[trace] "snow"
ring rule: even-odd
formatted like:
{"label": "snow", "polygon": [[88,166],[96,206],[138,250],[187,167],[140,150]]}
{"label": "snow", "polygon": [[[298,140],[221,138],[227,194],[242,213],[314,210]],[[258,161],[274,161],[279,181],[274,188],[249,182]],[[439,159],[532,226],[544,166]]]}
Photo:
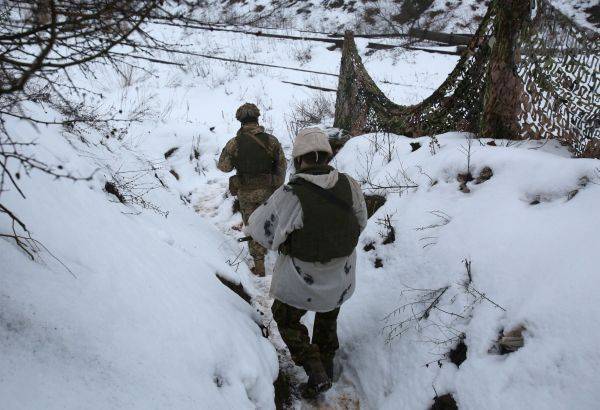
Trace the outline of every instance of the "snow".
{"label": "snow", "polygon": [[[94,176],[88,181],[55,180],[37,172],[20,177],[26,201],[13,190],[2,194],[2,201],[25,221],[34,238],[45,246],[34,263],[9,240],[0,240],[0,396],[6,409],[273,408],[273,384],[280,362],[297,383],[306,379],[302,370],[292,365],[269,314],[268,278],[256,279],[249,273],[247,250],[239,244],[241,216],[232,212],[233,198],[226,193],[228,176],[214,167],[221,149],[238,128],[233,113],[242,102],[255,101],[263,112],[262,123],[279,138],[289,156],[294,105],[322,96],[333,103],[334,95],[286,84],[282,80],[336,88],[337,77],[239,64],[181,55],[174,60],[184,67],[149,64],[125,77],[98,65],[96,80],[85,80],[86,87],[103,95],[78,96],[97,113],[145,111],[141,122],[112,124],[125,133],[119,138],[91,128],[84,133],[87,143],[54,125],[36,128],[11,118],[6,125],[23,140],[36,139],[35,155],[80,177]],[[484,165],[493,169],[493,178],[481,184],[468,183],[471,193],[460,193],[456,176],[466,171],[466,134],[437,135],[441,147],[432,156],[429,137],[410,139],[400,136],[365,135],[352,139],[338,155],[334,164],[361,181],[370,164],[372,184],[388,185],[409,178],[420,187],[396,193],[364,186],[366,192],[385,194],[388,201],[371,219],[358,248],[357,292],[341,310],[339,328],[341,347],[336,364],[341,373],[325,399],[344,409],[348,402],[366,409],[427,409],[435,393],[453,392],[461,409],[500,408],[594,408],[599,399],[600,357],[594,344],[600,333],[596,252],[599,246],[600,161],[572,159],[564,148],[548,144],[497,142],[502,146],[492,147],[473,139],[471,171],[476,178]],[[327,44],[269,39],[224,32],[183,32],[155,25],[152,30],[193,52],[338,74],[340,52],[326,50]],[[364,55],[367,41],[356,41],[369,71],[387,95],[400,104],[417,103],[439,85],[457,62],[457,57],[396,50]],[[458,321],[436,310],[430,321],[449,323],[467,336],[468,358],[459,368],[449,362],[435,363],[451,346],[431,344],[431,339],[441,337],[435,327],[415,328],[386,344],[385,317],[407,300],[400,292],[408,286],[419,289],[451,286],[440,302],[446,311],[460,314],[467,305],[472,317]],[[500,331],[521,324],[526,325],[524,348],[505,357],[488,353]],[[123,205],[103,188],[112,178],[132,184],[133,194],[142,194],[147,203]],[[465,257],[472,261],[473,285],[506,311],[484,300],[477,303],[463,291]],[[242,285],[255,300],[249,306],[218,281],[216,274]],[[397,235],[394,243],[383,246],[380,219],[389,214]],[[53,120],[62,118],[49,107],[28,106],[38,118]],[[448,224],[430,211],[441,211],[448,215]],[[259,323],[271,331],[270,339],[263,338]],[[6,219],[0,219],[0,231],[10,230]],[[376,249],[368,252],[361,248],[374,240]],[[417,141],[423,146],[413,153],[409,143]],[[375,257],[382,260],[383,268],[374,268]],[[311,406],[295,399],[294,408]],[[173,148],[179,148],[166,159],[164,153]],[[74,81],[84,81],[73,71]],[[374,152],[374,139],[381,147]]]}
{"label": "snow", "polygon": [[[412,12],[403,10],[402,2],[389,0],[368,1],[358,2],[352,0],[311,2],[294,2],[265,4],[263,0],[251,0],[242,2],[211,2],[211,6],[196,14],[200,21],[220,23],[224,21],[232,23],[249,24],[266,28],[276,27],[282,29],[315,31],[319,33],[343,33],[345,29],[363,33],[374,33],[403,31],[413,26],[418,27],[426,26],[434,31],[461,32],[475,32],[478,22],[473,16],[483,16],[487,9],[487,4],[481,1],[465,0],[459,1],[433,0],[418,16],[403,24],[397,23],[397,17],[407,17]],[[417,9],[420,5],[413,2],[412,7]],[[264,11],[257,8],[264,7]]]}
{"label": "snow", "polygon": [[551,4],[566,16],[580,26],[592,31],[598,32],[599,28],[597,23],[595,24],[591,22],[593,13],[592,9],[599,6],[598,0],[563,0],[561,1],[551,0]]}
{"label": "snow", "polygon": [[[401,194],[388,194],[386,203],[373,217],[362,239],[363,244],[375,241],[376,250],[360,252],[356,294],[341,312],[341,342],[345,363],[368,408],[424,408],[435,395],[452,392],[460,408],[532,408],[593,408],[600,397],[597,393],[600,360],[595,341],[600,333],[600,313],[595,290],[598,285],[596,253],[600,243],[597,207],[600,191],[599,161],[566,159],[557,147],[528,143],[507,147],[492,147],[474,142],[471,154],[471,171],[475,177],[485,165],[495,172],[490,180],[479,185],[470,183],[471,193],[459,192],[456,175],[466,171],[466,158],[462,150],[467,144],[468,135],[455,133],[438,136],[442,148],[433,156],[428,149],[428,138],[417,139],[423,146],[413,153],[408,144],[416,140],[394,135],[395,150],[392,161],[388,162],[385,151],[373,152],[374,135],[361,136],[350,141],[337,156],[336,165],[360,180],[364,175],[361,159],[365,153],[372,166],[371,183],[383,185],[401,169],[420,186]],[[460,284],[466,277],[463,261],[466,257],[472,261],[473,286],[504,308],[505,312],[488,303],[475,305],[471,319],[454,321],[449,315],[442,314],[386,344],[383,318],[403,303],[399,293],[406,288],[436,289],[450,284],[452,293],[442,301],[444,310],[459,314],[468,302]],[[466,334],[467,359],[459,368],[443,360],[441,369],[435,362],[453,346],[430,342],[447,337],[448,329],[426,326],[432,323],[444,323]],[[501,328],[511,329],[520,324],[526,325],[525,347],[509,356],[496,356],[488,353]],[[387,214],[391,215],[397,239],[393,244],[382,245],[380,233],[385,231],[375,222]],[[443,211],[451,220],[445,225],[429,211]],[[375,256],[382,258],[384,266],[378,270],[373,267]],[[538,205],[529,205],[537,195],[545,199]],[[568,193],[576,189],[580,191],[568,201]],[[591,182],[582,187],[581,177],[587,177]],[[436,224],[441,226],[423,230],[418,228]],[[410,316],[410,310],[399,313],[402,318]],[[432,186],[429,177],[438,182]]]}
{"label": "snow", "polygon": [[[27,201],[10,195],[8,203],[32,229],[34,236],[72,271],[73,276],[47,252],[42,252],[43,263],[31,262],[9,241],[0,242],[3,263],[0,278],[0,356],[3,364],[0,371],[0,394],[9,409],[54,408],[194,408],[209,402],[217,408],[270,408],[274,388],[271,383],[277,372],[275,350],[260,332],[258,314],[217,280],[216,273],[241,281],[240,275],[224,262],[229,255],[218,248],[224,239],[218,231],[166,191],[156,193],[156,201],[169,212],[168,218],[150,211],[133,216],[134,210],[112,201],[101,190],[100,174],[90,182],[72,183],[36,175],[21,182]],[[45,135],[42,146],[62,158],[76,158],[59,136]]]}

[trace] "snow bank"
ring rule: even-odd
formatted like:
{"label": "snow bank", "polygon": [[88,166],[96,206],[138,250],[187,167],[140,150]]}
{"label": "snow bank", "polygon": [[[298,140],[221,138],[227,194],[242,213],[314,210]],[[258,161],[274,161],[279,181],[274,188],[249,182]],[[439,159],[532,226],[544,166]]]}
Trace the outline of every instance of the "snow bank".
{"label": "snow bank", "polygon": [[[50,126],[36,130],[16,120],[7,124],[15,135],[38,139],[37,156],[80,176],[95,175],[89,182],[54,181],[36,172],[20,181],[28,200],[21,200],[15,191],[3,193],[2,199],[25,221],[35,237],[49,249],[40,253],[41,261],[32,263],[11,241],[0,240],[0,407],[14,409],[51,408],[272,408],[277,361],[275,350],[260,332],[255,311],[216,280],[215,273],[239,283],[268,307],[265,289],[256,288],[244,263],[245,251],[230,237],[239,236],[240,215],[232,212],[233,199],[226,194],[228,176],[216,170],[215,163],[223,146],[239,127],[233,113],[242,102],[253,101],[262,109],[261,121],[290,151],[290,125],[296,104],[326,94],[282,82],[286,81],[335,88],[337,77],[281,69],[242,65],[186,56],[176,60],[184,68],[149,64],[126,79],[109,70],[97,69],[97,81],[86,82],[86,87],[104,95],[101,99],[89,94],[85,102],[99,112],[131,112],[143,106],[152,114],[142,122],[123,125],[123,137],[86,132],[87,144]],[[598,400],[600,315],[594,292],[598,286],[596,254],[599,242],[599,161],[570,159],[564,150],[549,144],[525,143],[491,147],[473,140],[471,170],[474,178],[488,165],[495,175],[483,184],[468,183],[469,194],[458,191],[457,175],[467,170],[465,134],[445,134],[432,156],[429,138],[412,139],[370,135],[353,138],[335,159],[339,167],[363,182],[364,190],[388,197],[361,238],[357,291],[341,311],[340,324],[342,378],[349,379],[359,388],[361,408],[426,409],[436,393],[452,392],[461,409],[502,408],[594,408]],[[166,30],[162,34],[198,53],[333,73],[339,72],[339,51],[326,50],[327,44],[285,41],[219,32],[181,32]],[[381,51],[363,58],[379,85],[400,104],[417,103],[439,85],[454,65],[457,57]],[[465,319],[434,310],[428,320],[387,344],[385,326],[408,317],[406,309],[384,322],[384,317],[416,294],[400,294],[406,287],[436,289],[450,286],[438,306]],[[124,205],[102,189],[113,176],[136,181],[140,193],[168,217],[139,205]],[[488,353],[502,328],[507,330],[525,324],[525,347],[505,357]],[[466,334],[467,359],[458,369],[442,357],[454,343],[430,343],[455,337],[457,332]],[[472,261],[472,285],[507,311],[464,293],[465,259]],[[395,231],[395,242],[383,245],[387,228],[380,224],[388,213]],[[54,111],[29,107],[39,119],[61,119]],[[419,185],[400,194],[376,186]],[[332,393],[342,395],[353,386],[338,381]],[[11,228],[0,218],[0,231]],[[74,278],[50,253],[72,270]],[[362,51],[368,40],[357,40]],[[361,249],[373,241],[374,250]],[[414,141],[422,146],[412,153]]]}
{"label": "snow bank", "polygon": [[[271,344],[261,336],[255,311],[215,279],[216,272],[235,282],[241,282],[248,293],[260,296],[245,265],[246,251],[230,237],[239,235],[240,216],[232,212],[233,199],[226,194],[228,176],[216,170],[215,164],[224,143],[236,133],[235,109],[247,100],[257,103],[262,112],[261,122],[290,150],[291,142],[288,127],[294,105],[323,93],[288,84],[282,80],[334,88],[338,78],[289,70],[235,64],[187,56],[155,55],[184,65],[180,67],[149,63],[139,70],[122,68],[123,76],[111,68],[97,67],[94,80],[71,71],[71,78],[91,92],[71,97],[82,100],[90,112],[101,117],[126,117],[141,110],[146,114],[140,123],[115,123],[116,131],[85,130],[80,136],[51,125],[35,129],[23,121],[9,120],[6,126],[22,141],[38,140],[35,156],[51,164],[62,164],[73,176],[95,176],[86,182],[57,181],[34,171],[29,177],[21,171],[21,186],[28,199],[22,200],[16,191],[2,192],[2,201],[25,222],[35,238],[49,249],[39,252],[40,261],[32,262],[10,240],[0,239],[0,408],[14,409],[51,408],[271,408],[274,400],[272,382],[277,372],[277,357]],[[338,73],[340,54],[326,49],[328,44],[251,37],[236,33],[184,31],[155,26],[155,33],[198,53],[333,73]],[[389,61],[393,54],[377,53],[366,63],[376,71],[376,81],[389,80],[401,65],[404,85],[383,84],[387,91],[401,98],[412,83],[425,79],[439,81],[452,69],[453,60],[433,68],[429,53],[406,53],[407,61]],[[132,184],[132,195],[141,195],[158,213],[139,204],[123,205],[103,188],[114,178]],[[41,120],[62,120],[62,116],[48,107],[27,105],[28,113]],[[6,218],[0,218],[0,232],[11,231]],[[430,91],[423,87],[412,98],[422,98]]]}
{"label": "snow bank", "polygon": [[[56,181],[37,172],[20,181],[27,198],[23,201],[15,191],[3,194],[3,202],[26,222],[34,238],[46,247],[39,252],[40,261],[32,262],[9,240],[0,240],[0,395],[3,408],[9,409],[204,408],[273,408],[273,381],[278,373],[275,348],[262,336],[256,311],[218,281],[216,274],[241,282],[252,292],[248,269],[242,264],[237,272],[224,261],[234,258],[237,247],[167,189],[150,190],[144,197],[161,211],[157,212],[134,205],[124,205],[102,189],[112,174],[123,170],[122,177],[135,179],[142,192],[158,184],[157,178],[167,179],[169,167],[151,172],[142,172],[162,148],[160,140],[155,140],[153,156],[130,149],[127,143],[111,139],[91,133],[89,145],[60,136],[55,128],[45,127],[36,150],[39,158],[64,164],[65,169],[78,176],[95,175],[90,182]],[[33,134],[30,126],[21,122],[8,123],[14,133],[25,138]],[[3,218],[1,228],[4,233],[11,228]]]}
{"label": "snow bank", "polygon": [[[437,136],[441,147],[430,150],[431,138],[410,139],[400,136],[366,135],[352,139],[337,156],[337,166],[363,183],[364,190],[385,195],[388,201],[371,219],[359,246],[374,242],[375,250],[360,250],[356,295],[341,309],[340,324],[342,364],[362,394],[364,404],[373,409],[427,409],[435,394],[453,393],[460,409],[575,409],[593,409],[599,400],[600,356],[596,345],[600,334],[600,309],[596,293],[599,285],[597,251],[600,247],[600,221],[598,210],[600,199],[600,160],[570,159],[561,148],[549,144],[499,142],[501,146],[491,146],[472,140],[470,171],[476,178],[484,167],[491,167],[494,176],[482,184],[467,183],[470,193],[460,192],[456,176],[467,171],[468,134],[453,133]],[[434,310],[430,317],[410,326],[407,332],[386,343],[387,325],[412,317],[410,307],[383,321],[384,317],[413,298],[419,292],[400,293],[408,288],[435,289],[450,286],[437,305],[449,314]],[[524,347],[511,355],[488,354],[502,328],[509,330],[521,324],[526,327]],[[456,334],[466,334],[467,360],[458,368],[443,357],[457,343]],[[473,305],[473,298],[463,290],[467,276],[464,260],[472,261],[472,286],[506,311],[483,299]],[[381,244],[387,231],[381,222],[389,214],[397,237],[392,244]],[[399,194],[375,186],[418,185]],[[419,142],[422,146],[412,153],[410,143]],[[384,267],[374,268],[375,259],[380,258]]]}

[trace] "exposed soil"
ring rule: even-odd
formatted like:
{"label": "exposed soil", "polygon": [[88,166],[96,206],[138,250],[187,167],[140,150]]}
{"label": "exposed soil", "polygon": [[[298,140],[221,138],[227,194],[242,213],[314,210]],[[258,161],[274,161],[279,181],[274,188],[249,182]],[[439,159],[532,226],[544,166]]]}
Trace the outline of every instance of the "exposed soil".
{"label": "exposed soil", "polygon": [[458,367],[467,359],[467,352],[468,348],[462,339],[461,339],[456,346],[447,353],[448,359]]}
{"label": "exposed soil", "polygon": [[108,181],[105,183],[104,190],[108,193],[114,195],[121,203],[125,204],[126,202],[125,198],[114,183]]}
{"label": "exposed soil", "polygon": [[480,184],[487,181],[492,178],[493,174],[493,172],[491,168],[487,166],[485,166],[480,172],[478,176],[475,181],[476,184]]}
{"label": "exposed soil", "polygon": [[585,9],[585,12],[589,14],[587,18],[588,21],[593,24],[597,27],[600,27],[600,4]]}
{"label": "exposed soil", "polygon": [[458,174],[457,179],[459,183],[459,190],[464,193],[471,193],[470,189],[467,185],[467,183],[474,180],[474,178],[471,173],[472,172],[466,172],[468,173]]}
{"label": "exposed soil", "polygon": [[174,147],[168,150],[164,153],[164,158],[167,159],[175,153],[179,148],[178,147]]}
{"label": "exposed soil", "polygon": [[413,152],[419,149],[420,147],[421,149],[421,144],[418,142],[412,142],[414,143],[410,143],[410,144],[412,151]]}
{"label": "exposed soil", "polygon": [[403,24],[415,21],[433,4],[434,0],[406,0],[401,4],[400,12],[392,17],[392,20],[399,24]]}
{"label": "exposed soil", "polygon": [[395,233],[395,229],[393,226],[389,226],[387,227],[388,231],[387,233],[384,237],[383,243],[384,245],[394,243],[396,238]]}
{"label": "exposed soil", "polygon": [[366,252],[368,252],[375,249],[375,242],[373,241],[368,243],[363,247],[363,250]]}
{"label": "exposed soil", "polygon": [[216,276],[221,282],[236,294],[248,303],[250,304],[252,299],[248,293],[246,292],[241,283],[237,284],[218,274],[217,272]]}
{"label": "exposed soil", "polygon": [[380,195],[371,195],[365,194],[364,196],[367,207],[368,218],[369,217],[370,218],[379,208],[385,204],[386,200],[386,198]]}
{"label": "exposed soil", "polygon": [[441,396],[435,396],[433,405],[430,408],[430,410],[458,410],[458,407],[456,401],[450,393],[448,393]]}

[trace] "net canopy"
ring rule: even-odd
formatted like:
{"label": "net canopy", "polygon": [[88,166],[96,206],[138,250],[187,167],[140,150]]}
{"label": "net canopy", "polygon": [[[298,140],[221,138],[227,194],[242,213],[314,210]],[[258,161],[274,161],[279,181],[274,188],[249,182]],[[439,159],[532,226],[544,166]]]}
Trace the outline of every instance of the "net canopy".
{"label": "net canopy", "polygon": [[375,83],[364,67],[351,32],[345,34],[336,104],[335,126],[356,135],[368,132],[387,132],[411,136],[431,135],[451,131],[468,131],[485,137],[515,139],[555,139],[570,146],[577,156],[600,158],[600,75],[599,36],[597,32],[578,26],[545,0],[493,0],[478,29],[453,70],[439,88],[419,104],[403,107],[389,100]]}

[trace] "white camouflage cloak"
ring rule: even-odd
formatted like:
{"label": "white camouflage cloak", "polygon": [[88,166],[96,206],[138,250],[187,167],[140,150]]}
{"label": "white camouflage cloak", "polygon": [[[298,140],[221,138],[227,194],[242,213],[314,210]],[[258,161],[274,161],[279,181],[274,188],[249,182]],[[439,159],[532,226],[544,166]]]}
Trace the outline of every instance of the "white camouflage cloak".
{"label": "white camouflage cloak", "polygon": [[[287,255],[279,254],[275,266],[271,284],[270,294],[278,300],[300,309],[321,312],[328,312],[338,307],[354,293],[355,285],[356,251],[347,257],[337,258],[326,263],[312,262],[305,262]],[[291,232],[303,226],[303,216],[300,201],[289,186],[285,185],[278,188],[267,201],[253,212],[244,231],[256,241],[268,249],[277,250]],[[361,231],[365,228],[367,221],[367,212],[365,202],[359,183],[347,175],[352,190],[353,206]],[[332,188],[338,181],[338,171],[332,170],[329,174],[313,175],[300,173],[293,175],[290,179],[302,178],[326,189]]]}

